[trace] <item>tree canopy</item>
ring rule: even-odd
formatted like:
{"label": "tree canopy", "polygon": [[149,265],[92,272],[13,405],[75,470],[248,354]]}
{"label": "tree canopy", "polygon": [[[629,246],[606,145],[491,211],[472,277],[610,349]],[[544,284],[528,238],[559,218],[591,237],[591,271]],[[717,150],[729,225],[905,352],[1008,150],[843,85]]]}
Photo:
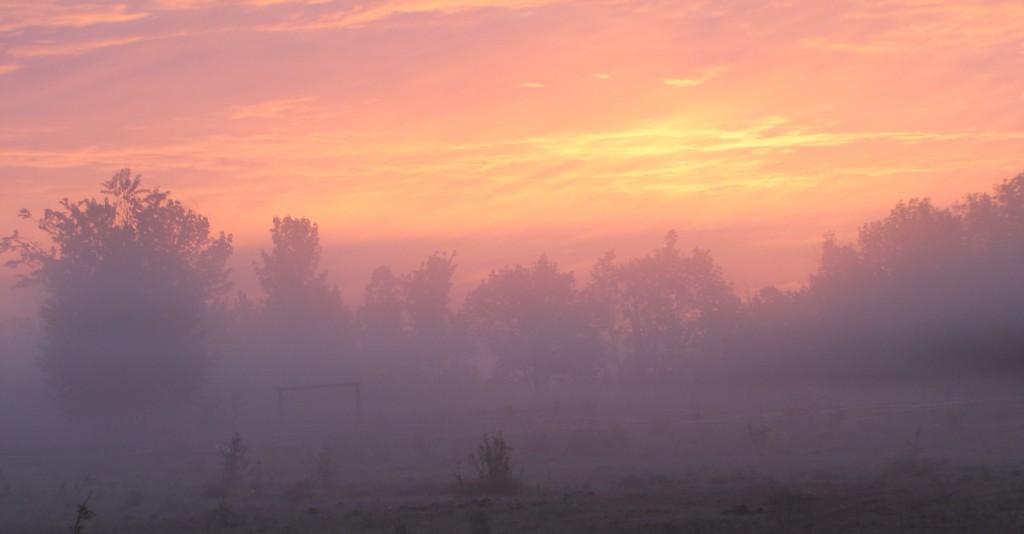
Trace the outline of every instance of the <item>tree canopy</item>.
{"label": "tree canopy", "polygon": [[351,314],[342,301],[338,288],[327,283],[327,272],[319,270],[322,249],[319,240],[319,227],[308,218],[274,217],[271,232],[273,247],[270,252],[261,251],[261,263],[253,266],[266,296],[263,305],[263,312],[269,327],[276,335],[285,337],[287,342],[319,340],[332,346],[348,337]]}
{"label": "tree canopy", "polygon": [[572,273],[560,271],[557,264],[543,256],[530,266],[516,265],[494,272],[467,296],[464,311],[479,342],[496,360],[495,374],[498,378],[523,381],[537,388],[554,379],[573,381],[586,379],[597,373],[598,339],[586,319]]}
{"label": "tree canopy", "polygon": [[[14,233],[0,241],[0,252],[16,255],[5,265],[30,268],[21,280],[24,285],[39,284],[47,294],[41,309],[45,333],[39,364],[55,390],[58,403],[66,412],[87,414],[161,411],[181,404],[195,397],[212,362],[200,325],[204,306],[223,296],[230,286],[225,264],[232,251],[231,237],[222,233],[213,237],[208,220],[170,197],[167,191],[141,188],[141,178],[124,169],[103,184],[103,200],[93,198],[72,202],[64,198],[57,209],[48,209],[35,223],[51,241],[50,247]],[[30,212],[22,209],[22,217],[32,219]]]}
{"label": "tree canopy", "polygon": [[646,256],[618,265],[613,264],[614,256],[609,254],[599,260],[586,293],[606,339],[616,342],[613,348],[620,359],[619,370],[626,379],[641,381],[660,380],[678,378],[692,372],[698,362],[718,357],[723,351],[722,343],[729,333],[741,304],[722,277],[721,269],[713,262],[709,251],[695,248],[690,256],[677,248],[678,235],[673,230],[665,236],[665,245]]}

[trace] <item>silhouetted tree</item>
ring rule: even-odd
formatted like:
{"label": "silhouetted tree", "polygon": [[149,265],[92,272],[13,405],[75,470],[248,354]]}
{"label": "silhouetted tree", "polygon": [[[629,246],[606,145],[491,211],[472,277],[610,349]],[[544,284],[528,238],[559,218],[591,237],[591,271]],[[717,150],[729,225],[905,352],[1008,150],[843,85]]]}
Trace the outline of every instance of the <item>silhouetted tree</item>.
{"label": "silhouetted tree", "polygon": [[665,245],[646,257],[635,259],[617,268],[617,280],[621,287],[618,293],[620,300],[615,311],[617,328],[621,328],[624,349],[623,362],[629,379],[643,381],[675,379],[692,374],[698,364],[710,362],[722,354],[725,339],[732,333],[740,303],[706,250],[695,249],[689,257],[677,250],[677,232],[667,233]]}
{"label": "silhouetted tree", "polygon": [[362,357],[365,365],[372,369],[380,370],[384,373],[397,371],[396,368],[409,347],[403,298],[403,281],[386,266],[381,266],[374,270],[364,292],[364,301],[357,313],[357,319]]}
{"label": "silhouetted tree", "polygon": [[450,320],[449,302],[452,285],[452,276],[455,271],[454,254],[446,255],[438,252],[431,255],[415,270],[402,278],[405,305],[408,312],[410,329],[419,340],[428,342],[447,331]]}
{"label": "silhouetted tree", "polygon": [[[971,199],[984,199],[989,204],[991,212],[988,224],[967,225],[980,233],[984,233],[990,236],[990,242],[994,245],[1005,246],[1019,250],[1024,248],[1024,172],[995,186],[993,194],[968,195],[967,207],[971,206]],[[977,221],[980,210],[976,209],[968,209],[964,219],[970,222]]]}
{"label": "silhouetted tree", "polygon": [[886,218],[863,225],[859,232],[859,244],[863,260],[869,269],[881,277],[892,279],[901,284],[930,284],[942,282],[941,278],[951,271],[952,264],[965,258],[960,221],[950,210],[934,208],[929,199],[913,199],[897,204]]}
{"label": "silhouetted tree", "polygon": [[299,336],[328,336],[347,334],[351,314],[342,301],[338,287],[327,283],[327,271],[318,271],[322,249],[319,243],[319,228],[307,218],[274,217],[271,232],[273,247],[271,252],[261,251],[261,264],[253,265],[266,296],[263,302],[263,313],[280,329]]}
{"label": "silhouetted tree", "polygon": [[998,288],[997,294],[988,295],[990,303],[1001,303],[1012,300],[1024,305],[1024,277],[1019,275],[1019,266],[1024,264],[1024,173],[995,186],[993,194],[970,194],[953,209],[961,219],[964,243],[971,249],[973,260],[972,270],[992,288]]}
{"label": "silhouetted tree", "polygon": [[1015,352],[1024,338],[1024,282],[1019,275],[1024,250],[1024,174],[995,187],[994,194],[971,194],[951,209],[936,208],[927,198],[898,203],[885,218],[861,226],[856,245],[838,245],[833,235],[827,233],[818,272],[810,278],[807,294],[814,310],[809,322],[814,325],[814,335],[806,337],[810,348],[837,361],[857,362],[858,367],[871,373],[901,376],[989,367],[1007,368],[1011,360],[1021,360]]}
{"label": "silhouetted tree", "polygon": [[318,226],[307,218],[274,217],[271,232],[273,247],[270,252],[261,251],[261,264],[253,265],[266,296],[262,304],[265,333],[269,337],[267,349],[273,350],[294,371],[296,362],[319,362],[314,373],[341,369],[340,365],[350,349],[352,315],[342,300],[338,288],[327,283],[327,272],[319,270],[321,251]]}
{"label": "silhouetted tree", "polygon": [[[48,294],[40,310],[46,332],[39,363],[49,382],[54,386],[59,407],[71,414],[136,414],[161,411],[181,404],[195,397],[213,360],[204,345],[200,321],[206,304],[222,296],[229,287],[225,263],[232,250],[230,235],[211,236],[208,220],[171,199],[166,191],[142,188],[140,178],[125,168],[103,184],[104,200],[61,201],[57,210],[47,209],[37,226],[53,243],[51,248],[15,233],[0,242],[0,251],[17,254],[7,265],[11,267],[26,266],[32,270],[21,279],[24,285],[40,284]],[[25,209],[21,216],[32,218]]]}
{"label": "silhouetted tree", "polygon": [[402,277],[403,300],[408,319],[409,338],[412,350],[410,366],[427,379],[439,383],[451,377],[452,366],[462,365],[461,357],[466,351],[465,337],[461,322],[455,321],[450,307],[452,280],[456,267],[454,263],[454,253],[446,254],[435,252],[425,259],[418,268]]}
{"label": "silhouetted tree", "polygon": [[613,368],[609,370],[614,377],[620,378],[625,374],[624,360],[626,352],[625,341],[627,330],[623,315],[623,308],[625,304],[624,289],[619,268],[615,263],[616,254],[610,251],[598,259],[591,271],[590,281],[581,294],[584,312],[589,323],[598,339],[602,355],[601,359],[609,363]]}
{"label": "silhouetted tree", "polygon": [[597,372],[601,352],[597,342],[597,334],[589,325],[576,288],[573,274],[560,271],[555,263],[543,256],[529,268],[518,264],[494,272],[467,296],[464,312],[477,339],[496,360],[495,378],[521,380],[540,388],[553,379],[570,380],[587,380]]}
{"label": "silhouetted tree", "polygon": [[461,322],[456,320],[450,308],[450,296],[455,269],[454,254],[435,252],[410,273],[397,276],[385,265],[374,271],[366,288],[364,303],[357,314],[364,359],[380,380],[408,392],[417,391],[468,378],[463,357],[467,351],[464,329]]}

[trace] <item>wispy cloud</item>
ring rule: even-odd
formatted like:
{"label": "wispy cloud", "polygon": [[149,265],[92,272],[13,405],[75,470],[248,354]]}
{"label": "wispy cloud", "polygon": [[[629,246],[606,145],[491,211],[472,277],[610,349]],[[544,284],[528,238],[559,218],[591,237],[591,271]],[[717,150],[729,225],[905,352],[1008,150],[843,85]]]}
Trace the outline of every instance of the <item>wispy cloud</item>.
{"label": "wispy cloud", "polygon": [[78,28],[100,24],[124,23],[138,20],[147,17],[150,13],[143,11],[131,11],[126,4],[92,3],[73,3],[49,0],[26,0],[0,4],[0,33],[34,27],[55,28],[65,27]]}
{"label": "wispy cloud", "polygon": [[53,56],[68,56],[79,55],[106,48],[128,45],[154,38],[147,36],[127,36],[125,37],[89,41],[46,43],[17,46],[7,51],[11,57],[31,58]]}
{"label": "wispy cloud", "polygon": [[[519,176],[515,180],[542,183],[570,177],[620,177],[643,190],[687,190],[678,179],[697,170],[715,170],[707,178],[714,183],[726,169],[756,170],[777,154],[800,158],[803,151],[822,148],[851,147],[866,141],[925,147],[941,142],[964,141],[983,143],[1024,140],[1024,132],[949,131],[945,132],[883,131],[836,131],[827,126],[798,125],[779,117],[766,117],[729,128],[671,120],[640,123],[631,128],[602,132],[569,132],[485,142],[458,142],[450,140],[401,137],[387,139],[367,138],[359,133],[340,130],[304,133],[293,132],[217,135],[170,143],[117,147],[92,146],[66,150],[0,149],[0,159],[15,167],[59,168],[116,166],[125,161],[140,162],[151,168],[193,167],[254,174],[338,177],[339,172],[367,176],[389,177],[377,185],[392,190],[395,179],[418,181],[430,177],[447,185],[453,180],[469,180],[477,186]],[[270,117],[310,105],[310,98],[291,101],[272,101],[232,109],[237,118]],[[562,169],[535,176],[538,169]],[[667,181],[661,186],[656,176]]]}
{"label": "wispy cloud", "polygon": [[569,0],[379,0],[319,15],[311,20],[302,20],[276,23],[262,28],[271,31],[287,31],[345,29],[362,27],[406,15],[422,14],[445,15],[454,15],[494,8],[517,10],[528,10],[550,5],[565,3]]}
{"label": "wispy cloud", "polygon": [[226,5],[251,6],[263,7],[270,6],[291,4],[298,5],[308,5],[323,4],[332,2],[334,0],[156,0],[156,6],[162,10],[186,10],[216,7],[222,7]]}
{"label": "wispy cloud", "polygon": [[703,84],[717,77],[721,74],[726,71],[726,67],[716,67],[708,69],[696,77],[682,78],[672,78],[663,80],[663,84],[673,87],[689,87]]}
{"label": "wispy cloud", "polygon": [[8,73],[13,72],[20,69],[20,64],[0,64],[0,75]]}
{"label": "wispy cloud", "polygon": [[309,112],[315,109],[314,105],[318,97],[302,97],[297,98],[268,100],[254,104],[234,106],[228,112],[230,118],[235,120],[252,118],[269,119]]}
{"label": "wispy cloud", "polygon": [[842,53],[865,54],[903,54],[941,50],[956,53],[970,53],[984,47],[998,46],[1021,41],[1024,37],[1024,4],[1014,1],[965,0],[959,1],[933,0],[890,0],[882,2],[865,0],[852,1],[844,15],[844,23],[828,35],[802,38],[799,42],[806,47]]}

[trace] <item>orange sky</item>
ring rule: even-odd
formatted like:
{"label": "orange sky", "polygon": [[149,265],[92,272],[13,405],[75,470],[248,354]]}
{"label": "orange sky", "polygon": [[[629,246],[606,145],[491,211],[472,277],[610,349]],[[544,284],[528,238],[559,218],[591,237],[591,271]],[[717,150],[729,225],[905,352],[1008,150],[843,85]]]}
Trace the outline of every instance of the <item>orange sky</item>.
{"label": "orange sky", "polygon": [[[267,0],[158,0],[115,3],[0,0],[0,232],[28,228],[15,215],[22,206],[38,212],[61,199],[98,195],[99,183],[124,166],[143,174],[146,184],[163,186],[236,237],[235,270],[244,289],[274,215],[306,216],[320,223],[327,267],[352,301],[377,263],[407,271],[433,250],[457,250],[464,288],[507,262],[530,262],[542,253],[583,275],[601,251],[614,248],[627,258],[654,249],[667,229],[679,228],[682,245],[708,247],[740,294],[768,284],[794,286],[814,268],[820,236],[830,229],[851,240],[858,224],[881,217],[899,199],[928,195],[941,205],[1024,171],[1024,4],[1018,0],[718,0],[369,0],[354,2]],[[3,272],[1,294],[9,304],[23,298],[6,290],[11,272]]]}

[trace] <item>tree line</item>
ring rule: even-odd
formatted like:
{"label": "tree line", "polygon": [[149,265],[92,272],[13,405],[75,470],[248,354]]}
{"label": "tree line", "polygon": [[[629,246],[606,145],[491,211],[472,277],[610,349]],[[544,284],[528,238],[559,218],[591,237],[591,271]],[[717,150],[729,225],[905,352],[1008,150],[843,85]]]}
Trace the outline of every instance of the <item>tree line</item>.
{"label": "tree line", "polygon": [[1024,330],[1024,173],[997,185],[991,193],[968,194],[952,207],[940,208],[923,198],[898,203],[886,218],[861,225],[855,243],[840,243],[832,233],[824,236],[819,265],[802,288],[790,292],[767,286],[745,300],[738,297],[707,249],[682,250],[677,232],[666,233],[664,244],[642,257],[620,260],[612,251],[596,259],[585,284],[544,255],[532,262],[501,267],[479,283],[456,310],[452,303],[452,280],[457,268],[455,253],[434,252],[407,274],[379,266],[365,285],[363,303],[351,308],[320,267],[319,226],[305,217],[273,218],[270,246],[253,265],[264,295],[259,299],[233,293],[226,263],[232,252],[232,236],[211,230],[208,220],[157,188],[147,189],[126,168],[103,184],[102,199],[64,200],[37,219],[23,209],[21,216],[34,222],[51,243],[41,243],[14,232],[0,241],[0,254],[10,254],[6,266],[21,269],[20,285],[43,287],[46,296],[39,313],[45,330],[38,362],[61,407],[68,413],[158,412],[195,400],[214,366],[231,362],[246,381],[306,383],[360,378],[414,398],[440,389],[500,383],[540,389],[576,384],[670,385],[716,378],[768,379],[801,376],[848,378],[902,377],[970,372],[1020,373]]}

